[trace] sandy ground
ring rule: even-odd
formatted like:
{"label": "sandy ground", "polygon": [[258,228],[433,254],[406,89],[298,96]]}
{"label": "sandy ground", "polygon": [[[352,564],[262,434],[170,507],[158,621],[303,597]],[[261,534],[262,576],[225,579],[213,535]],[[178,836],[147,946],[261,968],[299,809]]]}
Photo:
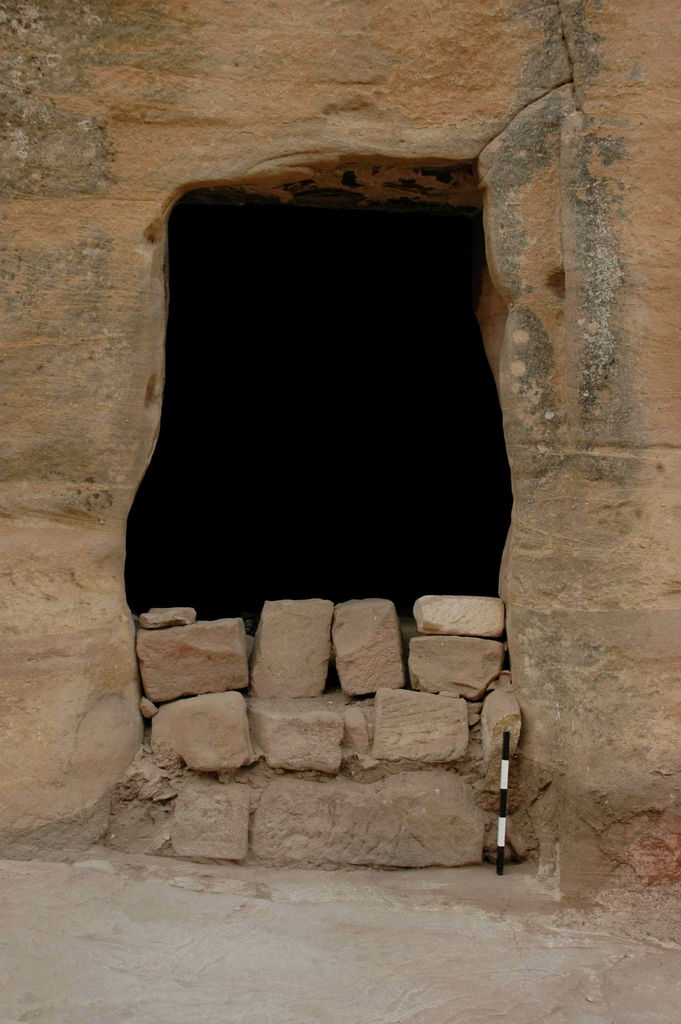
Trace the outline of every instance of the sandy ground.
{"label": "sandy ground", "polygon": [[671,946],[608,934],[587,918],[568,926],[555,901],[524,868],[510,867],[500,880],[491,867],[452,870],[319,872],[208,865],[121,855],[99,849],[77,863],[0,862],[1,1024],[36,1022],[55,1024],[334,1024],[618,1024],[677,1024],[681,1021],[681,953]]}

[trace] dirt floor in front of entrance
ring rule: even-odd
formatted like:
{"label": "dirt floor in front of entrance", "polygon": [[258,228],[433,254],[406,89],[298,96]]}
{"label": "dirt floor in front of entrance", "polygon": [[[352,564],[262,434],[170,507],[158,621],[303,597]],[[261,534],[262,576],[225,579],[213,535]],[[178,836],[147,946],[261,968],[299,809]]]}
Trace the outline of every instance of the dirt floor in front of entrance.
{"label": "dirt floor in front of entrance", "polygon": [[677,1024],[681,1018],[681,953],[675,945],[638,937],[630,921],[614,931],[595,908],[566,911],[528,869],[512,866],[498,879],[492,867],[380,872],[364,870],[331,872],[237,867],[120,855],[99,848],[76,863],[0,862],[1,1024],[378,1024],[656,1024]]}

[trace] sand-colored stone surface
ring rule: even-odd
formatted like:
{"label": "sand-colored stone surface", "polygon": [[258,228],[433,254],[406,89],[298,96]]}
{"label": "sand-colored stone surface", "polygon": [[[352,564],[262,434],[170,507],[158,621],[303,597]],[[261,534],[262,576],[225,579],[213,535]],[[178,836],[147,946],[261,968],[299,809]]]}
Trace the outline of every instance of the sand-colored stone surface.
{"label": "sand-colored stone surface", "polygon": [[505,612],[503,603],[499,598],[467,596],[427,595],[416,600],[414,607],[414,615],[419,633],[489,637],[500,637],[504,632]]}
{"label": "sand-colored stone surface", "polygon": [[153,701],[172,701],[179,697],[242,689],[248,686],[249,675],[246,637],[243,620],[239,618],[225,618],[160,629],[142,629],[138,631],[136,646],[142,684],[146,696]]}
{"label": "sand-colored stone surface", "polygon": [[7,980],[0,994],[0,1013],[5,1021],[39,1020],[47,1024],[118,1024],[130,1020],[153,1024],[261,1024],[265,1021],[304,1024],[487,1024],[495,1020],[518,1024],[552,1021],[570,1024],[677,1024],[681,990],[680,951],[612,931],[598,912],[563,917],[559,906],[525,870],[511,869],[499,880],[491,867],[380,872],[361,870],[330,873],[169,862],[158,858],[104,857],[100,848],[76,863],[0,863],[2,968]]}
{"label": "sand-colored stone surface", "polygon": [[272,781],[262,795],[253,819],[252,846],[255,857],[275,864],[341,865],[371,865],[379,867],[423,867],[431,865],[457,866],[480,863],[482,856],[484,817],[467,783],[454,775],[439,771],[402,772],[375,783],[356,783],[343,779],[321,782],[292,778],[279,778]]}
{"label": "sand-colored stone surface", "polygon": [[506,686],[489,693],[483,703],[480,716],[482,749],[487,783],[498,782],[503,733],[509,731],[509,754],[513,758],[521,733],[522,722],[520,709],[513,686]]}
{"label": "sand-colored stone surface", "polygon": [[343,718],[339,710],[332,710],[323,702],[312,699],[266,700],[256,698],[250,701],[249,718],[252,735],[257,749],[263,753],[268,764],[272,767],[293,770],[313,770],[333,773],[338,771],[341,763],[341,744],[344,732]]}
{"label": "sand-colored stone surface", "polygon": [[[369,753],[371,738],[373,731],[373,707],[366,709],[356,705],[351,705],[343,710],[343,721],[344,725],[343,744],[349,750],[357,754],[365,755]],[[372,725],[371,734],[369,727],[370,720]]]}
{"label": "sand-colored stone surface", "polygon": [[196,778],[195,784],[183,790],[177,797],[170,832],[170,838],[174,852],[178,857],[205,858],[240,861],[247,855],[248,843],[250,796],[248,788],[241,785],[221,784],[213,778]]}
{"label": "sand-colored stone surface", "polygon": [[668,0],[626,6],[570,0],[545,5],[391,0],[321,6],[304,0],[226,4],[172,0],[163,5],[18,5],[5,24],[11,54],[9,134],[0,165],[3,365],[2,598],[0,850],[22,857],[103,832],[108,795],[138,747],[142,732],[133,629],[123,590],[125,520],[157,435],[162,392],[165,309],[164,259],[167,216],[173,202],[191,186],[223,182],[246,189],[311,179],[340,182],[343,166],[400,168],[467,162],[483,194],[487,271],[479,307],[485,344],[497,371],[516,504],[501,582],[514,680],[524,714],[523,774],[541,844],[542,870],[558,872],[566,892],[664,876],[669,836],[681,833],[671,813],[681,773],[678,715],[681,662],[679,555],[681,364],[677,354],[679,234],[671,229],[681,206],[677,11]]}
{"label": "sand-colored stone surface", "polygon": [[139,616],[139,625],[145,629],[157,629],[190,624],[196,621],[196,611],[192,607],[175,607],[167,608],[152,608]]}
{"label": "sand-colored stone surface", "polygon": [[140,712],[145,719],[152,719],[158,712],[158,707],[146,697],[142,696],[139,703],[139,708]]}
{"label": "sand-colored stone surface", "polygon": [[463,636],[432,636],[416,636],[410,640],[408,665],[412,686],[416,689],[432,693],[454,693],[471,700],[477,700],[482,697],[491,681],[499,675],[504,659],[503,643],[491,639]]}
{"label": "sand-colored stone surface", "polygon": [[257,629],[251,663],[251,690],[256,697],[269,698],[294,698],[320,696],[324,690],[331,651],[331,624],[333,613],[333,602],[315,598],[304,600],[265,601]]}
{"label": "sand-colored stone surface", "polygon": [[402,652],[402,643],[399,620],[393,602],[383,599],[364,599],[343,602],[335,607],[332,631],[332,639],[335,656],[335,662],[342,690],[348,693],[358,695],[376,692],[380,688],[399,688],[405,686],[406,678]]}
{"label": "sand-colored stone surface", "polygon": [[412,759],[430,763],[453,761],[465,755],[469,740],[468,712],[465,700],[435,694],[406,691],[379,690],[376,696],[372,753],[374,757],[390,760]]}
{"label": "sand-colored stone surface", "polygon": [[152,720],[151,745],[155,754],[171,763],[180,758],[192,769],[202,772],[215,772],[239,767],[255,760],[251,744],[245,700],[241,694],[233,692],[202,695],[169,703],[162,706]]}

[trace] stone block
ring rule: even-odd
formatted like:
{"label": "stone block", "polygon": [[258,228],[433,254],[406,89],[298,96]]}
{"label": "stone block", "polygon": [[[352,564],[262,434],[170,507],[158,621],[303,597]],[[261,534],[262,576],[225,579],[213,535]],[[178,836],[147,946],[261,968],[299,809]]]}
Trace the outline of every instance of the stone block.
{"label": "stone block", "polygon": [[161,707],[152,721],[151,745],[154,753],[170,761],[180,759],[193,769],[200,771],[219,771],[239,767],[255,760],[250,740],[245,699],[240,693],[228,692],[217,694],[207,694],[167,704]]}
{"label": "stone block", "polygon": [[158,707],[147,698],[142,696],[139,703],[140,712],[145,719],[152,719],[158,712]]}
{"label": "stone block", "polygon": [[196,610],[189,607],[174,607],[170,608],[152,608],[139,616],[139,625],[145,629],[155,629],[192,624],[196,619]]}
{"label": "stone block", "polygon": [[353,703],[343,710],[344,731],[343,736],[343,746],[349,750],[359,755],[367,755],[370,750],[372,735],[369,724],[369,710],[373,712],[373,708],[368,709]]}
{"label": "stone block", "polygon": [[249,787],[238,784],[222,784],[211,779],[196,778],[191,780],[178,795],[170,828],[171,841],[176,856],[238,861],[245,859],[248,848],[250,793]]}
{"label": "stone block", "polygon": [[501,672],[504,656],[504,647],[500,641],[470,637],[448,636],[419,636],[410,640],[409,669],[412,686],[419,690],[434,693],[453,691],[470,700],[477,700],[484,694],[489,684]]}
{"label": "stone block", "polygon": [[248,684],[248,664],[243,619],[227,618],[210,621],[200,621],[189,625],[151,631],[139,630],[137,634],[137,652],[145,695],[152,701],[170,701],[184,696],[220,692],[245,688]]}
{"label": "stone block", "polygon": [[476,805],[469,786],[453,774],[441,771],[399,773],[376,783],[356,783],[339,778],[328,782],[283,778],[273,780],[263,794],[255,814],[252,839],[253,851],[258,858],[278,864],[339,865],[368,865],[394,867],[456,866],[481,862],[485,816]]}
{"label": "stone block", "polygon": [[267,763],[272,767],[284,768],[292,770],[314,770],[332,773],[338,772],[341,762],[341,744],[343,736],[343,716],[338,712],[324,708],[318,699],[252,699],[249,711],[254,741],[265,756]]}
{"label": "stone block", "polygon": [[435,634],[458,635],[481,637],[498,637],[503,634],[505,621],[505,605],[499,598],[468,596],[427,595],[418,599],[414,606],[414,614],[419,632],[423,634]]}
{"label": "stone block", "polygon": [[388,760],[410,759],[429,763],[448,762],[463,756],[467,750],[469,734],[467,704],[461,699],[411,691],[379,690],[376,696],[374,726],[373,757]]}
{"label": "stone block", "polygon": [[393,602],[383,599],[349,600],[336,606],[333,621],[332,636],[336,666],[342,690],[350,694],[359,695],[376,692],[378,688],[402,688],[405,684],[405,675],[399,619]]}
{"label": "stone block", "polygon": [[334,603],[321,599],[268,601],[264,604],[256,635],[252,659],[251,686],[254,696],[265,698],[313,697],[322,694],[325,685],[331,648],[331,623]]}
{"label": "stone block", "polygon": [[508,684],[488,694],[482,705],[481,716],[481,735],[486,782],[491,785],[498,776],[501,756],[503,731],[510,731],[510,752],[512,756],[517,746],[521,729],[521,714],[519,705],[512,685]]}

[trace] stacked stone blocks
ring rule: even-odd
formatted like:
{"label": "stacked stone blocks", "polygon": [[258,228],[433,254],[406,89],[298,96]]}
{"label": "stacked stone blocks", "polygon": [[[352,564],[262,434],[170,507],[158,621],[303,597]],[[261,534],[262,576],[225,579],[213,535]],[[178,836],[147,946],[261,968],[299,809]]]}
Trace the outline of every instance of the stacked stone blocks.
{"label": "stacked stone blocks", "polygon": [[[520,714],[508,673],[504,673],[504,603],[494,598],[427,596],[415,602],[416,629],[400,622],[393,603],[384,599],[352,600],[336,606],[324,599],[266,601],[254,640],[249,644],[241,618],[198,622],[192,608],[152,609],[140,618],[137,646],[143,689],[141,712],[151,721],[150,754],[157,766],[180,782],[167,798],[170,814],[165,851],[188,857],[237,860],[250,856],[269,863],[399,866],[456,865],[480,862],[483,852],[483,835],[489,823],[489,801],[480,798],[492,786],[503,728],[511,728],[514,749],[520,732]],[[340,690],[324,692],[331,662],[335,663]]]}

